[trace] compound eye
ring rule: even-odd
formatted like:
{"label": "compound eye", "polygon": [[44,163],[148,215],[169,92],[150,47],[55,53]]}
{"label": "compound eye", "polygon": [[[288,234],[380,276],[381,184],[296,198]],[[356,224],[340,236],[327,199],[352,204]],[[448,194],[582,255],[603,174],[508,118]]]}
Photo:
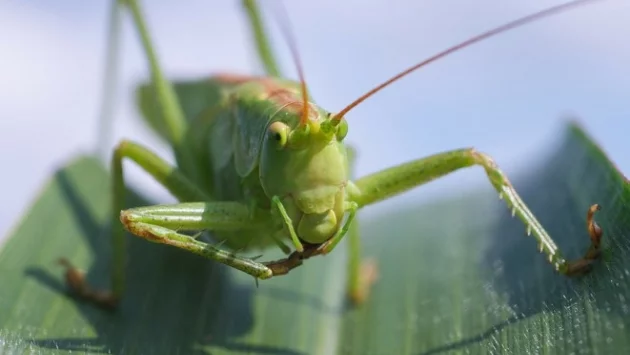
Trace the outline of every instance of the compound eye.
{"label": "compound eye", "polygon": [[282,148],[286,145],[288,138],[289,131],[289,127],[285,124],[281,122],[277,121],[272,123],[269,127],[268,132],[270,134],[270,138],[275,141],[278,147]]}
{"label": "compound eye", "polygon": [[344,119],[342,119],[338,125],[336,134],[337,138],[338,141],[342,141],[346,136],[348,132],[348,125],[346,120]]}

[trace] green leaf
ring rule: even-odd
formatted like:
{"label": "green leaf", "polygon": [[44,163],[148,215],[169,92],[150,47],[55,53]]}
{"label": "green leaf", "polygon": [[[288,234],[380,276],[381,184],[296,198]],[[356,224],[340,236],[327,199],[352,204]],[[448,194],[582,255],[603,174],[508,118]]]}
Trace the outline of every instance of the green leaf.
{"label": "green leaf", "polygon": [[[366,305],[353,309],[344,304],[345,268],[345,243],[330,256],[313,258],[287,276],[260,282],[258,289],[252,278],[197,256],[130,236],[128,292],[118,313],[109,313],[79,302],[67,295],[56,260],[62,256],[86,268],[89,281],[98,286],[108,285],[109,249],[108,231],[109,181],[106,169],[93,158],[81,157],[56,174],[0,251],[0,347],[6,353],[61,353],[73,351],[122,354],[180,353],[333,354],[426,354],[455,352],[550,353],[622,353],[629,348],[630,293],[629,289],[630,185],[578,127],[571,125],[557,150],[540,165],[512,182],[569,258],[579,256],[588,245],[584,214],[591,203],[600,203],[603,208],[596,218],[604,230],[605,257],[586,278],[568,279],[555,273],[519,221],[513,218],[488,184],[461,198],[413,207],[406,207],[373,220],[363,220],[364,255],[377,258],[381,274]],[[134,195],[128,205],[152,203]],[[264,254],[265,260],[280,256],[274,252]]]}

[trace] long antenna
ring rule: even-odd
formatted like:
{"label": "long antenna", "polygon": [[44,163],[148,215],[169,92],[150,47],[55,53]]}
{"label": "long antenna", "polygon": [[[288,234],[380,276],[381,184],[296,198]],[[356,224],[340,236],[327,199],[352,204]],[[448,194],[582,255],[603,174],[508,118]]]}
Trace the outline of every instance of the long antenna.
{"label": "long antenna", "polygon": [[579,6],[596,0],[577,0],[543,10],[511,22],[471,38],[445,50],[401,72],[390,79],[379,85],[357,99],[333,116],[332,120],[339,121],[351,110],[371,96],[398,80],[418,69],[430,63],[471,45],[493,36],[536,20],[558,13],[562,12],[570,8]]}
{"label": "long antenna", "polygon": [[300,121],[300,125],[307,125],[309,115],[308,108],[309,110],[307,88],[304,74],[295,39],[292,34],[290,18],[289,17],[286,10],[281,1],[280,0],[278,5],[283,13],[283,19],[277,18],[277,21],[280,27],[282,35],[283,35],[288,45],[295,63],[300,82],[303,100],[302,114]]}

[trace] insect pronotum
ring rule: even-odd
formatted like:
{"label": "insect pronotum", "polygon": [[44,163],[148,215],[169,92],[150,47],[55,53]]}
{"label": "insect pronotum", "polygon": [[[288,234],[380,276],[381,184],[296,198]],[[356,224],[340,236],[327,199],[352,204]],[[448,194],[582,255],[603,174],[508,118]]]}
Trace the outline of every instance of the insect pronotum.
{"label": "insect pronotum", "polygon": [[[600,205],[592,205],[587,213],[587,229],[592,243],[583,257],[574,261],[566,260],[553,240],[519,196],[508,179],[488,155],[469,148],[447,151],[402,164],[353,180],[349,179],[353,156],[351,149],[343,143],[349,128],[345,117],[352,109],[377,92],[420,67],[475,43],[516,27],[594,0],[578,0],[527,16],[469,39],[407,69],[369,91],[335,114],[315,104],[308,95],[303,72],[295,45],[287,28],[283,30],[298,70],[299,82],[280,78],[256,4],[251,0],[244,0],[259,54],[267,72],[265,77],[221,74],[208,79],[171,84],[164,79],[138,4],[135,0],[124,0],[119,3],[131,13],[151,69],[153,83],[139,87],[138,98],[140,109],[149,123],[173,148],[177,165],[173,166],[142,145],[131,141],[122,141],[116,147],[112,158],[113,198],[113,264],[110,291],[95,290],[85,282],[82,274],[63,258],[67,284],[76,294],[101,306],[115,307],[123,296],[125,281],[125,229],[140,238],[181,248],[232,267],[261,280],[288,273],[311,257],[330,253],[346,235],[351,239],[347,293],[353,302],[360,303],[367,298],[375,265],[361,261],[356,214],[358,210],[460,169],[477,165],[484,169],[490,182],[512,213],[524,223],[527,233],[536,239],[539,249],[558,272],[570,276],[583,274],[591,270],[593,262],[599,257],[602,232],[592,218]],[[123,159],[130,159],[152,176],[182,203],[139,207],[124,210]],[[285,259],[263,262],[236,255],[234,250],[279,246],[287,255]],[[212,245],[182,232],[196,232],[210,230],[220,243]]]}

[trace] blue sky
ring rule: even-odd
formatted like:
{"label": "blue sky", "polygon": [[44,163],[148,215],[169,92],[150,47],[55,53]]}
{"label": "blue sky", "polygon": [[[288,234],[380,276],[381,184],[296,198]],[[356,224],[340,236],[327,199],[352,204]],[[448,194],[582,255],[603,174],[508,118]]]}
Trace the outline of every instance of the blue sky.
{"label": "blue sky", "polygon": [[[348,116],[350,126],[349,141],[359,149],[358,173],[362,175],[427,154],[472,145],[492,155],[508,175],[516,175],[552,146],[561,131],[565,114],[574,113],[626,175],[630,175],[627,137],[630,128],[630,42],[625,34],[630,33],[630,2],[619,0],[597,2],[541,21],[481,43],[420,70],[371,98]],[[33,0],[26,2],[0,1],[0,75],[4,82],[0,87],[0,166],[6,167],[2,178],[4,204],[0,205],[0,240],[13,227],[55,169],[78,154],[91,152],[95,141],[104,62],[105,34],[108,11],[107,1],[64,1]],[[329,110],[337,111],[361,94],[406,67],[471,36],[524,15],[562,2],[535,0],[519,2],[480,0],[474,2],[398,0],[346,1],[322,0],[294,2],[285,1],[294,29],[310,88],[317,102]],[[190,77],[223,71],[259,73],[238,1],[193,0],[182,3],[163,1],[142,2],[162,63],[170,76]],[[135,35],[125,15],[121,77],[118,90],[114,136],[109,145],[124,137],[144,142],[166,157],[170,157],[169,150],[152,137],[137,118],[130,94],[133,85],[149,73]],[[429,200],[440,194],[457,192],[471,184],[485,184],[485,177],[481,169],[468,169],[384,203],[367,213],[377,212],[402,202]],[[172,198],[131,164],[128,169],[131,183],[172,203]],[[288,76],[295,77],[294,67],[282,38],[273,37]]]}

